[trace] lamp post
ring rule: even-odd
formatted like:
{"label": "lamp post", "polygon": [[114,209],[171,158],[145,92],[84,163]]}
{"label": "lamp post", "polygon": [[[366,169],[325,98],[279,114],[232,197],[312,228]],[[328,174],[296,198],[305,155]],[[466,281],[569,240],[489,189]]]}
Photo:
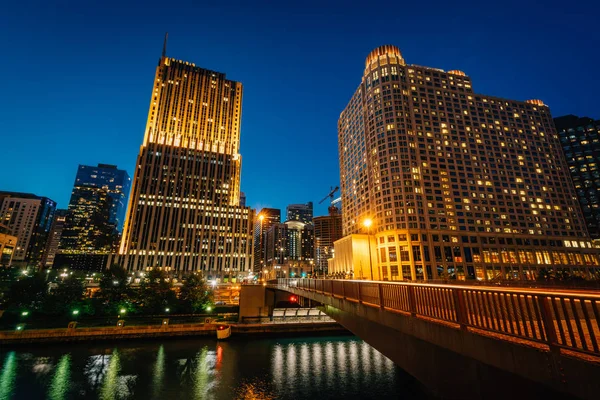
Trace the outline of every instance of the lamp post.
{"label": "lamp post", "polygon": [[369,265],[370,267],[371,280],[374,280],[371,255],[370,244],[370,228],[372,224],[372,219],[368,218],[363,221],[363,225],[367,228],[368,242]]}

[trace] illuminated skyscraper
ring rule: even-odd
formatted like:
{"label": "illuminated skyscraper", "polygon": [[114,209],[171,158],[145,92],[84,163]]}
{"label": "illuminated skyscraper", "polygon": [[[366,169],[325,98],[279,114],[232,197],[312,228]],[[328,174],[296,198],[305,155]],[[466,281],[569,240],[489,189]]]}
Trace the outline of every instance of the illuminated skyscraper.
{"label": "illuminated skyscraper", "polygon": [[328,259],[334,257],[334,242],[342,238],[342,216],[338,213],[338,209],[333,205],[330,209],[330,214],[326,216],[315,217],[313,220],[314,226],[314,250],[315,272],[319,275],[327,274],[328,270]]}
{"label": "illuminated skyscraper", "polygon": [[118,262],[130,270],[142,270],[153,267],[165,268],[179,276],[196,271],[202,272],[209,279],[238,279],[252,264],[252,227],[253,213],[249,208],[240,206],[240,187],[241,157],[239,153],[242,94],[242,84],[225,78],[225,74],[200,68],[194,64],[167,57],[165,48],[156,70],[145,134],[138,158]]}
{"label": "illuminated skyscraper", "polygon": [[12,255],[12,265],[41,267],[48,237],[53,221],[57,203],[48,198],[28,193],[0,192],[0,223],[7,228],[6,232],[18,238],[17,244]]}
{"label": "illuminated skyscraper", "polygon": [[271,226],[280,223],[281,212],[279,209],[267,208],[263,208],[256,216],[254,223],[254,272],[260,272],[266,263],[266,236]]}
{"label": "illuminated skyscraper", "polygon": [[287,221],[299,221],[305,224],[312,224],[313,214],[313,202],[309,202],[305,204],[291,204],[286,207],[286,211]]}
{"label": "illuminated skyscraper", "polygon": [[571,114],[554,119],[569,169],[590,236],[594,239],[600,239],[600,120],[596,120],[586,117],[578,117]]}
{"label": "illuminated skyscraper", "polygon": [[[549,109],[541,100],[516,101],[474,93],[470,79],[465,73],[407,64],[396,46],[382,46],[368,54],[362,81],[338,121],[343,227],[343,235],[358,234],[370,239],[375,279],[414,280],[446,277],[462,279],[535,278],[540,269],[570,269],[584,275],[598,272],[598,255],[591,245]],[[338,260],[348,260],[349,266],[340,266],[339,270],[351,270],[350,259],[345,255]],[[367,230],[362,223],[368,218],[373,221]]]}

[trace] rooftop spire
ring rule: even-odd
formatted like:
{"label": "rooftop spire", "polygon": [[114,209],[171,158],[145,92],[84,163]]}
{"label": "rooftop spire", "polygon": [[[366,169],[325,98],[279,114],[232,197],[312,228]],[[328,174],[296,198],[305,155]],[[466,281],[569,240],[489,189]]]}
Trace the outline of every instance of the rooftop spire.
{"label": "rooftop spire", "polygon": [[167,42],[168,38],[168,32],[166,32],[165,35],[163,47],[162,54],[163,59],[165,57],[166,57]]}

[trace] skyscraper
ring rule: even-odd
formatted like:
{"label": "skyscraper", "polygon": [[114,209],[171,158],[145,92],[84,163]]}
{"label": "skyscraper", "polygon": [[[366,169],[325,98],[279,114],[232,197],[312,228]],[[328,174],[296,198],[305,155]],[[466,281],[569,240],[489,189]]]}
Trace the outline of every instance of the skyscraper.
{"label": "skyscraper", "polygon": [[46,243],[53,220],[56,207],[56,202],[48,198],[26,193],[0,192],[0,223],[9,229],[11,234],[18,238],[17,244],[12,257],[12,265],[40,267],[46,247]]}
{"label": "skyscraper", "polygon": [[74,184],[73,192],[71,197],[70,206],[77,201],[76,190],[81,187],[91,187],[104,188],[110,201],[109,223],[114,225],[116,229],[120,232],[122,231],[126,212],[131,180],[128,174],[125,170],[118,169],[116,165],[102,164],[95,166],[79,165]]}
{"label": "skyscraper", "polygon": [[262,208],[256,216],[254,223],[254,271],[258,272],[266,265],[266,235],[270,227],[280,223],[281,215],[280,217],[281,212],[279,209],[267,208]]}
{"label": "skyscraper", "polygon": [[287,221],[299,221],[305,224],[312,224],[313,212],[313,202],[308,202],[305,204],[291,204],[287,206],[286,211]]}
{"label": "skyscraper", "polygon": [[319,275],[327,274],[328,270],[328,259],[334,256],[334,242],[342,238],[342,216],[337,211],[337,207],[330,207],[330,215],[326,216],[315,217],[313,220],[314,226],[314,250],[315,272]]}
{"label": "skyscraper", "polygon": [[[541,100],[516,101],[474,93],[470,78],[462,71],[450,71],[407,64],[396,46],[382,46],[372,51],[367,57],[362,81],[339,119],[338,128],[344,235],[361,234],[371,242],[374,276],[379,279],[429,279],[443,277],[490,279],[501,278],[535,279],[540,269],[567,269],[585,275],[598,273],[599,258],[586,231],[549,109]],[[373,221],[369,228],[363,225],[367,218]],[[345,255],[338,260],[352,260]]]}
{"label": "skyscraper", "polygon": [[126,171],[120,170],[115,165],[99,164],[97,167],[83,165],[79,165],[72,191],[67,213],[62,232],[59,253],[66,254],[108,254],[115,251],[121,229],[122,217],[125,212],[125,200],[129,192],[130,179]]}
{"label": "skyscraper", "polygon": [[196,271],[201,272],[209,279],[239,279],[252,265],[252,229],[253,213],[249,208],[240,206],[240,183],[241,161],[239,150],[242,92],[242,84],[226,79],[225,74],[197,67],[195,64],[166,57],[166,38],[165,47],[157,68],[151,96],[147,124],[137,163],[124,231],[117,261],[130,270],[142,270],[156,266],[173,272],[179,276]]}
{"label": "skyscraper", "polygon": [[67,209],[56,209],[54,219],[48,236],[45,253],[42,262],[42,266],[47,268],[53,266],[57,252],[58,252],[66,218],[67,213]]}
{"label": "skyscraper", "polygon": [[578,117],[571,114],[554,119],[569,169],[590,236],[594,239],[600,239],[600,120],[596,120],[586,117]]}

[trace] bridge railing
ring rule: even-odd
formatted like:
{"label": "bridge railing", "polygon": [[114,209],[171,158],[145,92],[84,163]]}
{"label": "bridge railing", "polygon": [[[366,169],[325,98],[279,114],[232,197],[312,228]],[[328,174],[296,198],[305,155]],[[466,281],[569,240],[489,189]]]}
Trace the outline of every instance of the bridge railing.
{"label": "bridge railing", "polygon": [[405,283],[385,283],[366,281],[308,279],[288,279],[278,279],[279,286],[301,289],[423,318],[427,318],[453,324],[462,329],[477,329],[547,344],[552,348],[562,348],[600,356],[600,295],[563,293],[549,290],[541,291],[518,289],[516,290],[450,285],[436,285]]}

